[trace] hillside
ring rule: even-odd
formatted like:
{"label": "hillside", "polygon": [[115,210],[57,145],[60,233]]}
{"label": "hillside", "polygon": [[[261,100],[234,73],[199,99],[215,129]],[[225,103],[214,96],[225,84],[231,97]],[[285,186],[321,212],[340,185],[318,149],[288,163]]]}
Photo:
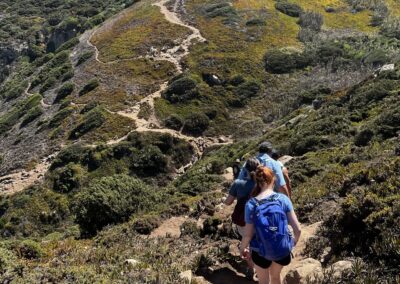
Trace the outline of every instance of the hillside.
{"label": "hillside", "polygon": [[[230,222],[230,209],[221,205],[230,183],[225,172],[236,160],[254,154],[260,141],[270,140],[281,153],[293,157],[287,164],[293,180],[293,202],[310,240],[304,239],[295,261],[311,256],[321,262],[324,272],[312,283],[397,283],[400,261],[398,236],[400,173],[400,4],[391,0],[348,0],[288,1],[260,0],[200,1],[196,0],[86,1],[6,1],[0,1],[0,194],[0,278],[2,283],[36,283],[41,282],[72,283],[181,283],[179,273],[189,270],[205,279],[211,283],[242,283],[237,257],[230,247],[235,238]],[[333,274],[329,267],[340,260],[349,260],[354,264],[348,273]]]}

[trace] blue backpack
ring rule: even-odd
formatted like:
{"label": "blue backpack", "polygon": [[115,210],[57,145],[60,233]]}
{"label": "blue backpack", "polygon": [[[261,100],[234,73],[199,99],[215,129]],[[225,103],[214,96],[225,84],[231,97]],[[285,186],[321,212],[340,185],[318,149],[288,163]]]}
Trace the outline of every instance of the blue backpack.
{"label": "blue backpack", "polygon": [[294,246],[294,241],[288,229],[288,221],[287,216],[282,207],[282,204],[279,200],[281,194],[274,194],[267,199],[259,200],[252,198],[251,200],[255,205],[253,218],[256,233],[255,234],[255,238],[257,242],[259,250],[259,255],[271,261],[278,261],[288,256],[291,252]]}

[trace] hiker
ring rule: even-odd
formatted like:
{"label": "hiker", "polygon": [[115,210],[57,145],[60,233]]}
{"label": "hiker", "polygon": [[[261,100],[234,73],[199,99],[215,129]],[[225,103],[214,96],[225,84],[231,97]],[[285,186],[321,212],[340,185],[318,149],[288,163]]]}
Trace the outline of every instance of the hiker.
{"label": "hiker", "polygon": [[240,173],[241,168],[240,165],[240,160],[238,159],[236,159],[232,167],[233,177],[235,181],[238,177]]}
{"label": "hiker", "polygon": [[[264,142],[259,145],[259,153],[257,156],[257,158],[263,166],[271,169],[275,175],[275,182],[274,191],[283,193],[289,197],[289,194],[281,167],[279,163],[270,157],[272,153],[273,148],[271,142]],[[246,175],[246,171],[242,169],[239,175],[238,179],[244,179]]]}
{"label": "hiker", "polygon": [[[236,226],[239,235],[243,238],[244,234],[245,222],[245,206],[250,197],[250,195],[255,186],[255,181],[251,178],[254,174],[257,168],[260,164],[256,158],[251,158],[246,161],[245,169],[248,174],[244,180],[236,179],[232,185],[230,189],[229,194],[224,203],[229,206],[237,199],[236,205],[232,215],[232,221]],[[246,259],[248,266],[245,275],[249,280],[253,280],[254,272],[254,267],[251,259]]]}
{"label": "hiker", "polygon": [[289,172],[287,168],[279,159],[281,156],[279,152],[275,149],[273,149],[271,154],[271,158],[278,162],[281,167],[283,175],[285,180],[289,198],[293,197],[292,196],[291,180],[290,180],[289,176]]}
{"label": "hiker", "polygon": [[[282,268],[291,262],[291,251],[298,241],[301,233],[301,229],[291,202],[289,198],[283,194],[274,192],[274,188],[275,176],[271,169],[264,167],[258,167],[254,175],[256,185],[251,194],[252,198],[246,203],[245,212],[245,221],[246,223],[244,236],[242,240],[240,249],[242,257],[246,259],[252,259],[258,278],[260,284],[281,284],[280,275]],[[289,223],[293,229],[294,235],[294,240],[291,235],[288,228]]]}

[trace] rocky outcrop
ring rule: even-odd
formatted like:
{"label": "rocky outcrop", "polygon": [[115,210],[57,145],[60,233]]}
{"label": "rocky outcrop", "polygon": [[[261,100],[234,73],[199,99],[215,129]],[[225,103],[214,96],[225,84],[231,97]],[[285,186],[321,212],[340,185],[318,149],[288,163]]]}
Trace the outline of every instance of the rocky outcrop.
{"label": "rocky outcrop", "polygon": [[308,258],[301,261],[290,270],[286,275],[284,283],[289,284],[297,284],[308,283],[308,281],[315,279],[320,276],[322,275],[322,268],[321,263],[317,260],[310,258]]}
{"label": "rocky outcrop", "polygon": [[335,263],[331,266],[331,270],[333,273],[333,277],[335,278],[339,278],[344,274],[352,270],[353,264],[353,262],[348,260],[343,260]]}

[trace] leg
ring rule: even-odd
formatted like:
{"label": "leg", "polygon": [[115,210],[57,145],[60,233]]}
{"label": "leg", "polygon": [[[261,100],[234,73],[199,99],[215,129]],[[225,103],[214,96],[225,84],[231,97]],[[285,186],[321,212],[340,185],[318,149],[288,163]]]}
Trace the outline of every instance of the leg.
{"label": "leg", "polygon": [[257,275],[259,282],[259,284],[269,284],[270,282],[269,275],[269,271],[268,267],[267,269],[262,268],[255,264],[254,266],[256,270]]}
{"label": "leg", "polygon": [[281,271],[283,267],[283,266],[277,263],[273,262],[272,263],[269,269],[271,284],[281,284],[281,281],[280,277]]}

